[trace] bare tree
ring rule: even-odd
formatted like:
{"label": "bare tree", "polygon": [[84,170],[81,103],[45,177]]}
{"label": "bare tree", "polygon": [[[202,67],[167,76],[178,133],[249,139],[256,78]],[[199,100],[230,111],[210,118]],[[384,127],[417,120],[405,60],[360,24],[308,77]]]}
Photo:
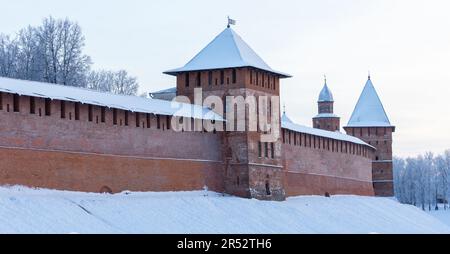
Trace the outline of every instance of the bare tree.
{"label": "bare tree", "polygon": [[72,22],[67,19],[63,20],[58,20],[51,17],[44,19],[42,26],[39,27],[37,32],[39,37],[40,51],[44,66],[44,80],[47,82],[73,86],[86,87],[87,72],[89,71],[91,62],[89,57],[83,54],[82,50],[85,46],[84,42],[85,38],[82,34],[80,26],[76,23]]}
{"label": "bare tree", "polygon": [[116,72],[108,71],[102,71],[93,71],[89,74],[88,79],[87,87],[97,90],[111,92],[117,94],[132,95],[136,95],[138,90],[138,85],[136,77],[131,77],[126,71],[122,70]]}
{"label": "bare tree", "polygon": [[15,41],[9,38],[11,37],[3,35],[0,34],[0,76],[12,78],[15,78],[17,74],[17,65],[18,53],[19,51]]}

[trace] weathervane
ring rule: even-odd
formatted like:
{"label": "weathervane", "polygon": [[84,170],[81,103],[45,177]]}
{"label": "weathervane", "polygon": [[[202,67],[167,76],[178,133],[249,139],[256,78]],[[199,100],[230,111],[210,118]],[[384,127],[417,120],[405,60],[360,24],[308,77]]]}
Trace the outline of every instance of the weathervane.
{"label": "weathervane", "polygon": [[371,80],[371,74],[369,69],[368,74],[368,79]]}
{"label": "weathervane", "polygon": [[232,19],[228,16],[228,23],[227,28],[230,28],[231,25],[236,25],[236,20]]}
{"label": "weathervane", "polygon": [[327,78],[326,74],[324,74],[324,79],[326,85],[327,83]]}

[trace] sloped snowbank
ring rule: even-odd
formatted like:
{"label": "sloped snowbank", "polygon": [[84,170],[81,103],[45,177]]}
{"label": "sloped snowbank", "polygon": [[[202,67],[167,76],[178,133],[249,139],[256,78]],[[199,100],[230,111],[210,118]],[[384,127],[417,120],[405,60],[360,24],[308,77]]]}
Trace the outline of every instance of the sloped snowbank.
{"label": "sloped snowbank", "polygon": [[330,198],[312,196],[291,198],[284,202],[267,202],[237,198],[204,191],[171,193],[126,193],[111,195],[43,190],[36,190],[19,187],[0,188],[0,233],[450,233],[450,227],[417,208],[400,204],[391,199],[351,196],[337,196]]}

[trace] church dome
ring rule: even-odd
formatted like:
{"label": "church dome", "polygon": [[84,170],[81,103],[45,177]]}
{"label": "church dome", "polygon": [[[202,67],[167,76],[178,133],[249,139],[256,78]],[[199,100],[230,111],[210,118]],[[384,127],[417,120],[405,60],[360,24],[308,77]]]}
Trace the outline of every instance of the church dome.
{"label": "church dome", "polygon": [[334,102],[333,96],[331,91],[328,87],[326,83],[325,84],[321,92],[320,91],[319,100],[318,102]]}

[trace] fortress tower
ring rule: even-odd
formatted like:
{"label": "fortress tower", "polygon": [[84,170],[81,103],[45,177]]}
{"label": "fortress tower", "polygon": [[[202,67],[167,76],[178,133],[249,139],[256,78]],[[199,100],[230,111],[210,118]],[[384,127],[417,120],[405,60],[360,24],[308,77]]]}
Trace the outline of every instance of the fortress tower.
{"label": "fortress tower", "polygon": [[[165,72],[167,74],[177,76],[177,95],[187,96],[193,102],[195,88],[202,88],[203,94],[203,99],[209,96],[219,96],[226,103],[226,96],[240,97],[245,99],[252,96],[256,97],[257,101],[260,96],[280,96],[280,79],[290,77],[289,75],[274,70],[266,64],[234,30],[229,26],[183,67]],[[246,115],[246,131],[226,131],[217,135],[223,135],[223,155],[225,191],[230,194],[244,197],[268,200],[285,200],[285,191],[283,187],[283,172],[281,135],[275,142],[267,143],[261,143],[262,130],[248,132],[249,120],[248,115],[249,105],[243,108],[237,108],[236,116]],[[223,105],[226,112],[217,112],[225,116],[235,105]],[[268,112],[272,110],[270,105],[265,105]],[[278,132],[281,133],[281,126],[278,124]],[[278,104],[278,110],[277,114],[280,115]]]}
{"label": "fortress tower", "polygon": [[376,148],[373,160],[372,170],[374,191],[376,196],[385,196],[389,197],[394,195],[393,180],[393,165],[392,160],[393,156],[392,147],[393,138],[392,135],[396,128],[390,122],[369,75],[368,80],[354,110],[347,126],[344,128],[348,134],[359,138]]}
{"label": "fortress tower", "polygon": [[328,87],[326,77],[325,79],[325,83],[323,88],[319,95],[318,106],[318,115],[313,118],[313,127],[319,129],[331,131],[340,131],[340,118],[334,114],[334,101],[333,96],[331,91]]}

